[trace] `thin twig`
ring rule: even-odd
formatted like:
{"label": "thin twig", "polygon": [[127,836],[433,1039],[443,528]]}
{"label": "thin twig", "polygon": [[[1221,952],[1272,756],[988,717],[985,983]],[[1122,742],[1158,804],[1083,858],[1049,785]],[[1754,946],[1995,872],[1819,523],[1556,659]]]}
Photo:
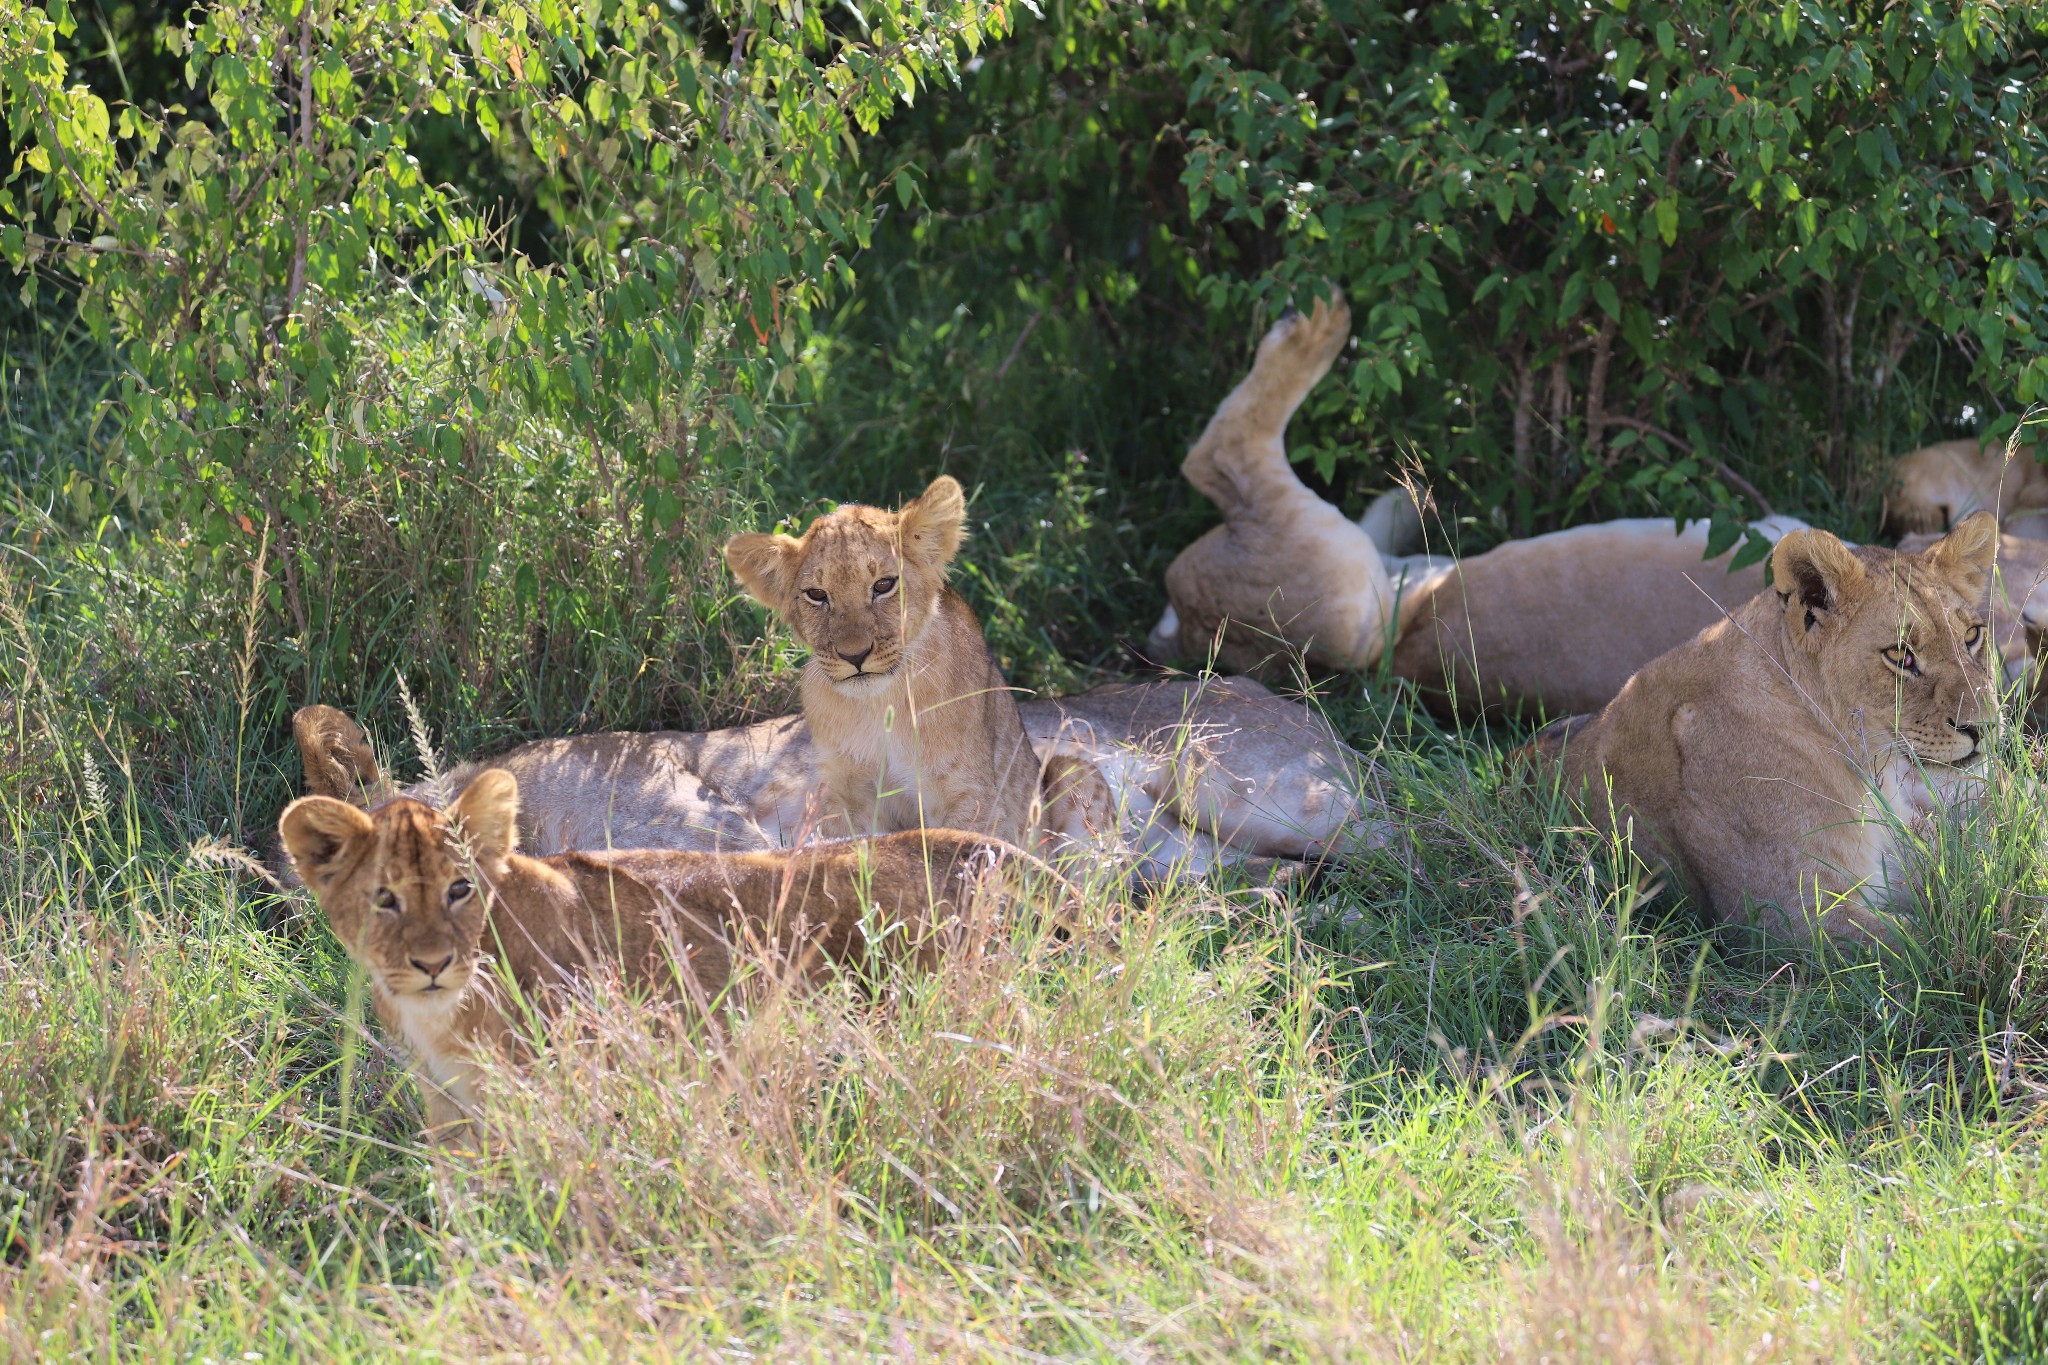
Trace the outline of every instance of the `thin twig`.
{"label": "thin twig", "polygon": [[[1689,442],[1656,425],[1631,416],[1609,415],[1603,418],[1603,425],[1624,427],[1646,435],[1654,436],[1684,453],[1696,455],[1700,454]],[[1754,485],[1717,457],[1703,456],[1724,479],[1755,502],[1764,516],[1775,515],[1773,507]]]}
{"label": "thin twig", "polygon": [[1022,348],[1044,315],[1044,309],[1039,309],[1032,314],[1009,350],[1004,360],[995,372],[994,377],[995,381],[1001,381],[1018,357]]}

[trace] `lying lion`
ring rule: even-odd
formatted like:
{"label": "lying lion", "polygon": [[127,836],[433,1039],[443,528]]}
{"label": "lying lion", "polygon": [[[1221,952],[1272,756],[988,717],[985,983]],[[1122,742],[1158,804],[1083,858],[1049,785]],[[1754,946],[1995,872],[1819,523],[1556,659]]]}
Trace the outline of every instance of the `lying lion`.
{"label": "lying lion", "polygon": [[2040,465],[2031,444],[2018,447],[2009,457],[2006,444],[1969,438],[1930,444],[1899,458],[1894,467],[1883,510],[1887,525],[1899,533],[1943,533],[1977,510],[1991,511],[2005,530],[2030,537],[2048,538],[2048,472]]}
{"label": "lying lion", "polygon": [[[1282,699],[1250,679],[1206,679],[1106,686],[1076,697],[1022,702],[1020,720],[1042,757],[1083,756],[1107,779],[1107,810],[1117,844],[1137,859],[1139,876],[1156,881],[1176,870],[1198,875],[1250,856],[1318,862],[1380,845],[1389,834],[1369,787],[1373,768],[1303,704]],[[303,707],[292,719],[308,791],[368,808],[401,795],[444,809],[487,767],[514,773],[524,794],[519,814],[521,845],[540,853],[626,847],[737,850],[777,849],[818,837],[821,821],[815,747],[801,715],[716,731],[595,734],[527,743],[484,763],[465,763],[402,791],[386,777],[362,728],[335,707]]]}
{"label": "lying lion", "polygon": [[393,798],[371,813],[329,796],[305,796],[286,808],[278,826],[285,848],[348,953],[368,973],[376,1016],[411,1050],[432,1135],[444,1140],[460,1133],[475,1104],[480,1063],[491,1054],[519,1057],[518,1009],[507,1010],[500,989],[508,979],[520,999],[545,1009],[570,985],[602,963],[662,997],[715,1003],[727,987],[734,948],[751,944],[813,976],[831,964],[860,964],[878,942],[894,956],[928,967],[939,949],[941,926],[960,918],[994,873],[1036,861],[1006,843],[955,831],[936,830],[773,853],[722,854],[652,851],[524,856],[517,851],[518,782],[496,768],[476,775],[444,813],[411,799]]}
{"label": "lying lion", "polygon": [[[1642,518],[1592,524],[1500,545],[1425,581],[1401,600],[1401,630],[1390,661],[1393,675],[1413,682],[1433,711],[1470,720],[1542,712],[1554,715],[1593,711],[1606,704],[1639,667],[1722,619],[1765,587],[1762,563],[1731,570],[1733,551],[1707,559],[1708,524],[1692,521],[1679,531],[1668,518]],[[1775,516],[1753,526],[1773,541],[1804,523]]]}
{"label": "lying lion", "polygon": [[1759,925],[1772,939],[1799,938],[1815,926],[1837,939],[1888,940],[1894,935],[1887,917],[1915,900],[1906,835],[1968,790],[1997,712],[1984,611],[1997,539],[1995,518],[1980,511],[1919,554],[1847,545],[1824,531],[1796,530],[1776,543],[1771,587],[1721,622],[1645,666],[1598,715],[1555,726],[1541,744],[1561,753],[1566,780],[1583,793],[1590,816],[1604,826],[1633,823],[1639,850],[1665,865],[1717,922]]}
{"label": "lying lion", "polygon": [[[1291,414],[1328,369],[1347,338],[1349,312],[1340,298],[1306,316],[1289,311],[1262,340],[1251,372],[1225,400],[1183,463],[1183,474],[1223,512],[1224,522],[1181,552],[1166,573],[1169,604],[1150,640],[1161,655],[1216,659],[1249,670],[1295,651],[1326,667],[1357,669],[1373,666],[1391,644],[1393,673],[1415,682],[1435,709],[1469,717],[1542,707],[1553,714],[1598,708],[1637,668],[1724,615],[1762,588],[1762,566],[1729,572],[1729,557],[1706,559],[1706,527],[1652,519],[1611,522],[1510,543],[1458,563],[1428,556],[1396,556],[1421,529],[1413,503],[1402,493],[1380,498],[1356,525],[1299,481],[1286,457],[1284,435]],[[1756,524],[1771,539],[1801,522],[1775,516]]]}

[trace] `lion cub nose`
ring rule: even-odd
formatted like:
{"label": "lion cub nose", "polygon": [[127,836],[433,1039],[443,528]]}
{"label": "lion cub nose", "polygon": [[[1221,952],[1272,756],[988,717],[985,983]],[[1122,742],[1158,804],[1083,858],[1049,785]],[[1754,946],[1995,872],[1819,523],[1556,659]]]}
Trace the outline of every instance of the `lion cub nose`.
{"label": "lion cub nose", "polygon": [[839,657],[852,667],[858,669],[871,654],[873,649],[872,645],[856,653],[839,652]]}
{"label": "lion cub nose", "polygon": [[410,959],[411,965],[428,977],[430,981],[436,979],[452,962],[452,953],[445,956],[435,963],[427,963],[415,958]]}

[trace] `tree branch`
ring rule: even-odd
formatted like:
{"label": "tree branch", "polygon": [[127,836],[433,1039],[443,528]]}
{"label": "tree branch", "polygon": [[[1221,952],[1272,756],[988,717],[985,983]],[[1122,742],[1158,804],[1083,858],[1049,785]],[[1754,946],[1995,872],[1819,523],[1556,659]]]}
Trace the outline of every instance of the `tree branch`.
{"label": "tree branch", "polygon": [[[1606,416],[1603,420],[1605,426],[1618,426],[1652,436],[1685,453],[1700,456],[1698,452],[1689,442],[1654,424],[1631,416],[1615,414]],[[1727,482],[1754,501],[1764,516],[1774,515],[1774,508],[1755,486],[1718,458],[1710,456],[1703,456]]]}

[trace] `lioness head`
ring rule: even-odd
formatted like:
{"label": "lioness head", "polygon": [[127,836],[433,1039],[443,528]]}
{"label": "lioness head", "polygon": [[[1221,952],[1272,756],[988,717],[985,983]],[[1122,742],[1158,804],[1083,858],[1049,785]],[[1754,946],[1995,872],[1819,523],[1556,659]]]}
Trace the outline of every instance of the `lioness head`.
{"label": "lioness head", "polygon": [[800,538],[762,533],[736,535],[726,546],[727,562],[748,593],[786,620],[829,678],[842,686],[863,686],[868,678],[888,677],[900,663],[906,648],[929,624],[944,589],[947,570],[964,537],[965,503],[960,484],[950,476],[940,476],[915,500],[893,513],[862,505],[845,505],[814,521]]}
{"label": "lioness head", "polygon": [[1930,765],[1964,766],[1976,759],[1996,711],[1985,609],[1997,539],[1996,518],[1979,511],[1918,555],[1870,547],[1851,549],[1823,530],[1797,530],[1779,540],[1772,557],[1772,581],[1790,643],[1809,657],[1820,678],[1820,697],[1853,740],[1877,748],[1894,734],[1914,759]]}
{"label": "lioness head", "polygon": [[291,803],[280,818],[280,836],[300,876],[313,889],[338,938],[353,957],[389,995],[416,1008],[452,1004],[472,982],[480,959],[486,900],[471,878],[499,871],[516,844],[517,782],[507,771],[489,770],[478,776],[445,814],[408,798],[396,798],[372,813],[328,796],[308,796]]}

